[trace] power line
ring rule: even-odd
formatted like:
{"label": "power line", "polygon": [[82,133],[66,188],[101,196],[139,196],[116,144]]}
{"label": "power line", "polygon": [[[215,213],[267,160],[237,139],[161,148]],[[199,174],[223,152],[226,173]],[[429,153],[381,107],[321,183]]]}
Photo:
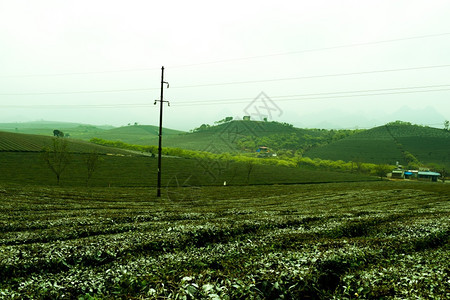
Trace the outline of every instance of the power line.
{"label": "power line", "polygon": [[418,39],[439,37],[443,36],[450,35],[450,32],[446,33],[434,34],[414,36],[404,38],[400,38],[384,40],[369,42],[358,43],[343,45],[302,50],[286,52],[271,54],[252,56],[231,59],[227,59],[207,62],[174,66],[171,66],[171,68],[177,68],[197,66],[202,65],[215,64],[229,62],[246,60],[263,58],[270,57],[290,55],[297,54],[323,51],[356,47],[387,43]]}
{"label": "power line", "polygon": [[[194,88],[198,87],[230,85],[245,84],[269,82],[297,80],[320,78],[333,77],[348,76],[372,74],[394,72],[408,71],[441,68],[445,68],[450,67],[449,63],[444,65],[439,65],[415,67],[391,69],[374,70],[357,72],[341,73],[318,75],[296,77],[280,78],[256,80],[215,83],[201,84],[180,86],[172,87],[172,89]],[[0,96],[17,96],[40,95],[48,95],[71,94],[105,93],[124,92],[151,91],[159,88],[137,88],[135,89],[100,90],[82,91],[52,92],[40,92],[18,93],[0,93]]]}
{"label": "power line", "polygon": [[86,108],[91,109],[102,108],[100,109],[107,108],[114,108],[119,109],[131,107],[152,107],[154,106],[147,103],[137,103],[133,104],[76,104],[72,105],[52,104],[48,104],[26,105],[0,105],[0,108],[21,108],[44,109],[84,109]]}
{"label": "power line", "polygon": [[[404,90],[412,89],[439,88],[446,87],[450,87],[450,84],[446,84],[442,85],[435,85],[419,86],[401,87],[378,89],[357,90],[351,91],[328,92],[322,93],[296,94],[290,95],[271,96],[270,99],[282,98],[305,97],[327,95],[333,95],[357,93],[365,93],[385,91]],[[228,98],[222,99],[196,100],[188,100],[185,102],[194,103],[208,103],[215,102],[213,103],[232,101],[246,100],[250,100],[248,96],[244,98]]]}
{"label": "power line", "polygon": [[150,91],[159,89],[157,88],[136,88],[134,89],[125,89],[105,90],[101,90],[79,91],[71,91],[63,92],[65,91],[57,92],[45,92],[13,93],[0,93],[1,96],[17,96],[38,95],[50,95],[71,94],[79,94],[100,93],[105,93],[126,92],[131,92]]}
{"label": "power line", "polygon": [[178,89],[185,88],[191,88],[211,86],[233,85],[238,84],[247,84],[268,82],[283,81],[296,80],[309,79],[330,77],[349,76],[358,75],[373,74],[380,73],[395,72],[417,70],[424,69],[443,68],[450,67],[450,64],[444,65],[425,66],[419,67],[402,68],[394,69],[388,69],[368,71],[341,73],[318,75],[307,76],[295,77],[281,78],[269,79],[257,80],[241,81],[218,83],[203,84],[193,85],[189,85],[173,87]]}
{"label": "power line", "polygon": [[11,75],[0,75],[0,78],[13,78],[34,77],[53,77],[64,76],[81,75],[85,75],[106,74],[113,73],[134,72],[139,72],[150,71],[158,69],[159,68],[135,68],[133,69],[121,69],[117,70],[101,71],[79,72],[65,72],[61,73],[37,74],[33,74]]}
{"label": "power line", "polygon": [[[375,89],[331,92],[285,95],[273,96],[269,98],[275,101],[303,101],[327,99],[338,98],[347,98],[386,95],[437,92],[450,90],[450,84],[445,85],[436,85],[418,86]],[[57,104],[21,105],[0,105],[0,108],[26,108],[55,109],[68,109],[101,108],[120,108],[143,107],[153,107],[153,105],[148,103],[120,103],[116,104],[85,104],[65,105]],[[253,100],[251,97],[244,97],[242,98],[214,99],[194,101],[188,100],[184,101],[184,103],[177,101],[171,105],[177,107],[188,106],[218,105],[229,104],[236,104],[247,103]]]}
{"label": "power line", "polygon": [[[302,101],[319,100],[339,98],[351,98],[358,97],[377,96],[384,95],[405,94],[418,93],[435,92],[450,91],[450,87],[445,89],[436,89],[416,91],[405,91],[378,93],[355,94],[347,95],[322,96],[316,97],[299,98],[283,99],[276,99],[277,102],[283,101]],[[236,101],[234,102],[217,102],[203,103],[200,105],[210,105],[231,104],[236,104],[245,103],[242,101]],[[175,106],[197,106],[201,104],[188,104],[172,105]],[[276,97],[271,97],[272,100]]]}
{"label": "power line", "polygon": [[[206,62],[201,62],[197,63],[176,65],[170,66],[171,69],[197,66],[215,64],[256,59],[271,57],[291,55],[306,53],[325,51],[348,48],[366,46],[412,40],[420,39],[441,37],[450,35],[449,31],[444,33],[432,34],[407,37],[359,43],[317,48],[286,52],[268,54],[226,59]],[[61,76],[86,75],[116,73],[133,72],[142,72],[155,70],[160,68],[153,67],[149,68],[136,68],[111,70],[80,72],[64,72],[60,73],[38,74],[4,75],[0,75],[0,78],[9,78],[32,77],[46,77]]]}

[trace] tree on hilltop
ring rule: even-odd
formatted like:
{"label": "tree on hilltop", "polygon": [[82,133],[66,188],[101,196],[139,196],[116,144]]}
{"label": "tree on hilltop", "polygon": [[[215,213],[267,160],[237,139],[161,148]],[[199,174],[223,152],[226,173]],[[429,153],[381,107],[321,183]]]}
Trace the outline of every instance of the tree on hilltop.
{"label": "tree on hilltop", "polygon": [[233,117],[227,117],[221,120],[213,122],[216,124],[218,124],[227,123],[232,121],[233,119]]}

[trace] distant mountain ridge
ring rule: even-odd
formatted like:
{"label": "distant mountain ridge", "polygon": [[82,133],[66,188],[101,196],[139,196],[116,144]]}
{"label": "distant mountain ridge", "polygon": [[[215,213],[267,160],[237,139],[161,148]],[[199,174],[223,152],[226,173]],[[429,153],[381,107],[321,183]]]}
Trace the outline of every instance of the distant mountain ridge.
{"label": "distant mountain ridge", "polygon": [[444,121],[450,118],[447,118],[433,108],[429,106],[422,109],[414,109],[407,106],[404,106],[392,113],[388,114],[380,112],[371,112],[370,115],[364,112],[353,112],[353,113],[342,111],[338,109],[330,109],[306,115],[299,116],[293,124],[297,127],[312,128],[337,129],[347,128],[348,129],[363,128],[368,129],[398,120],[409,122],[415,124],[425,125],[439,128],[443,128]]}
{"label": "distant mountain ridge", "polygon": [[16,122],[0,123],[0,129],[4,130],[5,129],[19,129],[46,128],[51,129],[60,128],[58,129],[74,128],[80,126],[93,126],[100,129],[106,130],[111,129],[116,127],[109,125],[92,125],[81,123],[70,122],[48,121],[41,120],[41,121],[20,122]]}

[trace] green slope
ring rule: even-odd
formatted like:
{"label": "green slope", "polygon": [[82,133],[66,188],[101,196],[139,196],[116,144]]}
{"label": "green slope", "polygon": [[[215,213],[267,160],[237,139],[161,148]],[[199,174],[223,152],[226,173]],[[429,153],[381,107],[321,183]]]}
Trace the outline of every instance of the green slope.
{"label": "green slope", "polygon": [[163,145],[169,147],[174,147],[193,150],[206,151],[215,153],[228,152],[235,152],[241,150],[237,143],[241,139],[250,136],[261,136],[270,134],[276,132],[281,132],[287,130],[281,126],[275,126],[268,123],[249,121],[232,121],[227,123],[214,126],[206,126],[198,128],[192,132],[181,135],[164,137]]}
{"label": "green slope", "polygon": [[404,154],[409,153],[418,159],[420,163],[425,165],[432,163],[438,164],[450,169],[450,132],[440,129],[415,125],[391,123],[384,126],[377,127],[348,137],[321,147],[313,148],[308,151],[303,155],[313,158],[350,161],[359,161],[375,163],[383,163],[394,164],[397,162],[404,165],[408,164],[407,158]]}
{"label": "green slope", "polygon": [[[237,143],[242,139],[250,137],[261,137],[275,135],[296,133],[303,130],[294,128],[285,124],[272,122],[240,121],[233,121],[223,124],[201,128],[189,133],[175,130],[167,129],[163,129],[163,146],[166,147],[205,151],[216,153],[223,152],[233,152],[243,150]],[[158,127],[154,126],[143,126],[139,125],[116,128],[102,132],[94,136],[106,140],[120,140],[127,143],[145,145],[158,145]]]}
{"label": "green slope", "polygon": [[[182,187],[210,185],[223,185],[224,181],[229,185],[303,183],[308,183],[354,181],[378,180],[378,178],[360,174],[345,173],[269,165],[254,165],[249,173],[248,164],[237,162],[230,162],[180,158],[164,157],[162,161],[162,185],[165,189],[168,186]],[[102,155],[89,183],[92,186],[136,186],[156,186],[157,172],[157,159],[146,156],[130,156]],[[41,158],[38,152],[17,152],[0,152],[0,184],[37,185],[56,185],[56,177]],[[69,164],[61,176],[61,186],[86,186],[86,153],[72,153]]]}
{"label": "green slope", "polygon": [[[151,125],[134,125],[130,126],[125,126],[99,132],[90,135],[89,138],[95,137],[107,140],[119,140],[129,144],[152,145],[157,145],[158,143],[159,127]],[[182,131],[164,128],[163,131],[163,136],[166,137],[170,136],[183,134],[185,132]]]}
{"label": "green slope", "polygon": [[398,147],[413,154],[420,162],[426,165],[429,164],[438,164],[450,169],[450,131],[428,127],[425,127],[414,125],[409,126],[405,125],[398,125],[394,124],[387,127],[395,140]]}
{"label": "green slope", "polygon": [[[152,145],[157,144],[158,142],[159,127],[150,125],[138,125],[126,126],[115,128],[116,127],[106,125],[102,126],[95,126],[87,124],[44,121],[39,121],[37,122],[13,123],[0,123],[0,131],[4,131],[18,133],[53,136],[53,130],[56,129],[63,131],[65,135],[69,134],[71,138],[86,140],[96,137],[108,140],[120,140],[124,142],[133,144]],[[166,128],[163,131],[163,135],[167,137],[173,135],[183,134],[185,132]]]}
{"label": "green slope", "polygon": [[[86,125],[86,124],[70,122],[46,121],[34,121],[32,122],[22,122],[4,123],[0,123],[0,130],[8,131],[13,130],[25,131],[30,130],[43,129],[59,129],[63,130],[69,128],[74,128],[79,126]],[[104,125],[106,126],[96,126],[103,129],[110,129],[114,126]],[[21,133],[27,133],[23,132]]]}
{"label": "green slope", "polygon": [[[53,139],[57,139],[55,137],[38,135],[6,132],[0,131],[0,152],[41,152],[44,147],[51,147],[53,143]],[[63,138],[68,144],[69,152],[80,153],[85,153],[96,152],[102,154],[115,154],[130,155],[131,152],[115,148],[107,147],[90,143],[85,141],[68,138]]]}
{"label": "green slope", "polygon": [[[163,146],[177,148],[214,152],[232,152],[241,151],[254,152],[260,146],[266,146],[274,150],[290,150],[294,152],[301,149],[329,142],[333,140],[343,138],[353,132],[343,130],[339,131],[314,129],[304,129],[296,128],[289,124],[276,122],[244,121],[232,121],[213,126],[203,125],[189,133],[165,128],[163,132]],[[158,139],[159,127],[149,125],[135,125],[112,128],[73,123],[47,122],[31,122],[29,123],[16,123],[0,124],[0,130],[21,133],[37,134],[49,136],[53,136],[53,129],[61,130],[72,138],[87,140],[95,137],[106,140],[119,140],[129,144],[152,145],[158,145]]]}
{"label": "green slope", "polygon": [[109,125],[95,126],[86,124],[78,123],[65,122],[43,121],[36,121],[34,122],[12,123],[0,123],[0,130],[5,131],[18,133],[33,134],[52,136],[53,134],[53,130],[56,129],[63,131],[65,133],[69,133],[73,137],[80,138],[87,133],[102,132],[100,131],[111,129],[115,127]]}
{"label": "green slope", "polygon": [[232,121],[227,123],[214,126],[205,126],[203,125],[192,132],[180,135],[164,137],[163,145],[169,147],[175,147],[194,150],[199,150],[213,152],[228,152],[241,151],[254,152],[260,146],[266,146],[274,150],[290,150],[294,152],[300,149],[304,146],[307,147],[318,144],[325,143],[334,139],[341,138],[340,135],[346,136],[352,133],[351,131],[332,131],[316,129],[304,129],[296,128],[289,124],[276,122],[244,121]]}

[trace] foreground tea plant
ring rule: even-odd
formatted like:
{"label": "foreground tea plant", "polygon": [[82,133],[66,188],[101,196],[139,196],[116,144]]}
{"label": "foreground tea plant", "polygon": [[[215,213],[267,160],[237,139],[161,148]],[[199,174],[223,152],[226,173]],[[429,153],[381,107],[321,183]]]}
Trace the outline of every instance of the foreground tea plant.
{"label": "foreground tea plant", "polygon": [[390,183],[353,183],[320,185],[248,187],[210,187],[200,189],[196,198],[188,201],[158,200],[151,197],[153,190],[139,189],[60,189],[0,187],[0,298],[17,299],[167,298],[186,299],[282,299],[425,298],[450,299],[449,239],[450,185]]}

